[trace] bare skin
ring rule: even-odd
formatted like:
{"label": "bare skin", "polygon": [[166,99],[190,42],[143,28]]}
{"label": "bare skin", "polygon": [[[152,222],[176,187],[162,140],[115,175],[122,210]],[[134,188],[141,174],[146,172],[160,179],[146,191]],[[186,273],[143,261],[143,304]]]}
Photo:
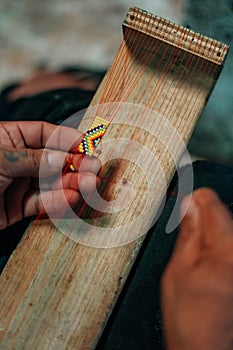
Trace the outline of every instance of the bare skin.
{"label": "bare skin", "polygon": [[[2,122],[0,125],[0,230],[22,219],[23,217],[32,216],[43,212],[43,205],[39,190],[39,175],[47,181],[43,181],[43,200],[46,200],[46,208],[48,208],[50,213],[58,214],[64,212],[64,201],[61,200],[64,194],[68,203],[71,207],[75,207],[81,200],[80,190],[86,193],[90,193],[96,188],[96,184],[99,180],[96,175],[100,168],[100,164],[99,160],[93,157],[84,156],[79,154],[73,155],[71,150],[67,153],[68,145],[72,144],[73,149],[78,146],[82,137],[81,133],[74,129],[66,127],[60,127],[44,122]],[[71,159],[74,166],[78,173],[69,172],[62,177],[61,171]],[[49,138],[55,130],[58,130],[57,137],[53,140],[52,149],[44,152],[44,148]]]}
{"label": "bare skin", "polygon": [[[162,278],[161,294],[167,350],[233,350],[233,224],[231,215],[224,206],[214,192],[208,189],[201,189],[194,192],[189,209],[181,223],[179,236],[174,252]],[[34,215],[44,209],[39,193],[38,180],[40,162],[44,145],[56,127],[52,124],[24,122],[20,123],[0,123],[0,138],[1,142],[0,155],[0,229],[19,220],[24,216]],[[82,157],[76,155],[73,162],[82,176],[71,173],[65,175],[63,179],[56,180],[56,188],[51,187],[51,179],[43,189],[52,212],[64,210],[59,205],[63,190],[70,205],[75,207],[80,200],[80,189],[91,192],[98,180],[96,176],[100,167],[98,160],[89,158],[82,162]],[[10,93],[9,99],[13,101],[23,97],[32,96],[42,92],[59,88],[74,87],[85,89],[96,89],[97,82],[90,79],[76,79],[69,75],[44,71],[38,71]],[[53,150],[50,157],[45,157],[42,169],[45,177],[56,174],[70,158],[70,154],[65,154],[65,163],[63,151],[67,149],[66,140],[73,140],[74,146],[80,142],[81,134],[73,129],[61,128],[60,136],[54,146],[59,152]],[[182,210],[187,209],[187,199],[182,206]]]}
{"label": "bare skin", "polygon": [[56,89],[73,88],[77,88],[85,90],[95,90],[97,87],[99,82],[92,77],[87,76],[83,76],[81,73],[77,73],[74,75],[68,73],[64,73],[54,72],[44,69],[36,71],[33,75],[32,73],[29,78],[24,80],[20,85],[11,91],[8,97],[9,101],[14,101],[21,98],[33,96],[47,91],[51,91]]}
{"label": "bare skin", "polygon": [[[191,204],[181,224],[178,240],[174,252],[162,278],[162,301],[166,342],[168,350],[231,350],[233,346],[233,223],[231,215],[214,192],[208,189],[200,189],[193,193]],[[187,199],[182,203],[183,211],[187,204]]]}
{"label": "bare skin", "polygon": [[[72,150],[67,153],[69,145],[73,143],[73,150],[77,147],[83,136],[80,132],[71,128],[57,126],[43,122],[1,122],[0,127],[0,230],[26,217],[44,213],[42,200],[39,194],[39,175],[48,179],[47,185],[43,180],[43,201],[46,201],[46,209],[54,215],[65,212],[63,196],[63,192],[70,206],[74,208],[81,200],[80,192],[87,194],[92,192],[98,184],[100,179],[96,176],[101,166],[99,160],[93,157],[78,155],[72,156],[72,163],[79,174],[68,173],[60,179],[55,175],[63,169],[71,158]],[[66,88],[77,88],[87,90],[95,90],[100,82],[88,74],[78,73],[63,73],[55,72],[45,69],[36,71],[9,93],[8,98],[12,102],[22,98],[33,96],[48,91]],[[46,157],[42,157],[44,147],[52,134],[57,129],[59,130],[57,139],[51,147],[57,151],[46,152]]]}

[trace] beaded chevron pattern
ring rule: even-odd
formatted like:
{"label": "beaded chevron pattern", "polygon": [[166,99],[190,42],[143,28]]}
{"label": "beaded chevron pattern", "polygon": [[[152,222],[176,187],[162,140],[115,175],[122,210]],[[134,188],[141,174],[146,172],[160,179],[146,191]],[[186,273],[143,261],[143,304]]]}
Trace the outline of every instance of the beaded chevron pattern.
{"label": "beaded chevron pattern", "polygon": [[106,131],[108,126],[109,126],[109,122],[106,120],[102,118],[97,116],[94,120],[90,127],[90,128],[86,133],[83,139],[77,149],[78,152],[88,155],[92,156],[95,150],[95,149],[98,145]]}

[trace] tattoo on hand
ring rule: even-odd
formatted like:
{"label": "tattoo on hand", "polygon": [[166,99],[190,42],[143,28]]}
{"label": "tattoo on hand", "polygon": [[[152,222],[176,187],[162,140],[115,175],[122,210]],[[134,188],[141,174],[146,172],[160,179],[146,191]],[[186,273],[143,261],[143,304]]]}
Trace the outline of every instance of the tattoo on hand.
{"label": "tattoo on hand", "polygon": [[4,151],[4,157],[7,161],[12,162],[17,162],[19,160],[20,156],[24,158],[26,157],[26,153],[24,152],[20,152],[20,153],[16,151],[12,150],[13,151]]}

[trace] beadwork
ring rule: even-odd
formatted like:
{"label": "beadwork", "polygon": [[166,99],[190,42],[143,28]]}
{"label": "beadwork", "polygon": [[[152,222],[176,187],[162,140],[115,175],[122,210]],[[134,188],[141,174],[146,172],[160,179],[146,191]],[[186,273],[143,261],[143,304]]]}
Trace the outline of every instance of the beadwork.
{"label": "beadwork", "polygon": [[104,119],[96,116],[90,128],[86,133],[83,139],[77,149],[78,152],[88,155],[92,156],[95,150],[95,149],[98,145],[106,131],[109,124],[109,122]]}
{"label": "beadwork", "polygon": [[[90,127],[84,136],[83,140],[81,142],[77,148],[77,152],[85,154],[91,156],[93,155],[96,147],[97,147],[106,131],[110,123],[106,120],[103,118],[96,116]],[[72,163],[68,166],[72,172],[76,172],[76,170],[74,167]]]}

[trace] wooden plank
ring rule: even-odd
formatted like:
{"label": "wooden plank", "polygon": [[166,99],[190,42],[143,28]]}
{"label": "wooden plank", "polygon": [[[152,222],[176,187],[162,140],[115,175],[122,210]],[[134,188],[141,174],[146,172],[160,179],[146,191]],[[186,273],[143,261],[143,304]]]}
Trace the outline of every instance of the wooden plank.
{"label": "wooden plank", "polygon": [[[64,219],[57,223],[57,228],[48,220],[35,221],[29,228],[1,275],[0,284],[0,348],[21,350],[34,349],[54,350],[77,349],[83,350],[94,349],[141,246],[144,236],[160,204],[183,150],[182,140],[187,143],[220,71],[227,49],[224,45],[137,9],[130,9],[124,24],[124,40],[112,66],[109,70],[91,104],[95,106],[101,103],[101,107],[89,108],[80,126],[81,130],[86,130],[97,112],[111,122],[102,144],[101,153],[96,151],[101,160],[110,159],[103,167],[100,174],[104,185],[103,195],[106,200],[114,200],[121,194],[121,201],[119,205],[123,205],[130,194],[130,188],[134,187],[134,198],[122,211],[103,213],[87,208],[88,220]],[[140,58],[157,48],[150,63],[146,67]],[[134,88],[127,90],[135,76],[136,71],[139,78]],[[141,49],[139,58],[134,56],[136,45]],[[116,89],[117,78],[121,83],[121,89]],[[165,181],[161,178],[159,163],[162,168]],[[144,173],[145,168],[151,178],[147,179]],[[117,101],[133,104],[113,104]],[[106,229],[96,236],[99,228]],[[106,108],[106,102],[114,102]],[[119,138],[128,140],[126,144]],[[135,166],[136,162],[143,166]]]}

